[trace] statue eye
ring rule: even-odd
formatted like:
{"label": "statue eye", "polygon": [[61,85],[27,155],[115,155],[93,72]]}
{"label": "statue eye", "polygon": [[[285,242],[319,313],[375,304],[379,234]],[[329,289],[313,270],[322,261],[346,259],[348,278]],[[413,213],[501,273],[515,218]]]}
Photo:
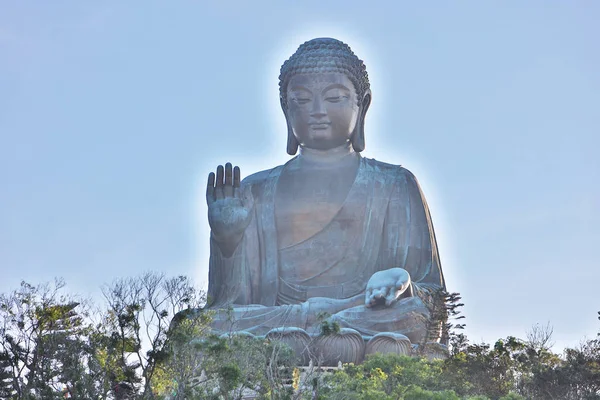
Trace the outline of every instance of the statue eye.
{"label": "statue eye", "polygon": [[347,92],[338,88],[334,88],[327,90],[324,94],[324,100],[331,103],[338,103],[343,101],[349,98],[349,96]]}
{"label": "statue eye", "polygon": [[294,101],[299,104],[302,105],[307,103],[311,101],[310,100],[309,98],[294,98]]}

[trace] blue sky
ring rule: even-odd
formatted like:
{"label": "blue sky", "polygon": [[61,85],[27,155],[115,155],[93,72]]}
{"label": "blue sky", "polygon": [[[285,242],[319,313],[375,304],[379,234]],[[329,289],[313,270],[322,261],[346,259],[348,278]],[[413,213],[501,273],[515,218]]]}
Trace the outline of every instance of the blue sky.
{"label": "blue sky", "polygon": [[365,62],[371,78],[373,102],[367,118],[365,156],[407,167],[416,175],[429,202],[449,290],[463,294],[468,336],[475,341],[491,341],[510,334],[523,337],[532,324],[551,322],[557,347],[576,344],[584,335],[594,336],[598,329],[600,263],[597,253],[600,240],[600,25],[600,3],[593,1],[399,2],[326,1],[34,2],[2,1],[0,9],[0,292],[15,288],[22,279],[36,284],[62,275],[72,291],[98,296],[101,283],[151,270],[194,276],[199,284],[207,282],[208,232],[203,192],[207,173],[228,160],[240,166],[244,176],[285,162],[285,124],[278,105],[278,69],[300,43],[315,37],[333,36],[348,43]]}

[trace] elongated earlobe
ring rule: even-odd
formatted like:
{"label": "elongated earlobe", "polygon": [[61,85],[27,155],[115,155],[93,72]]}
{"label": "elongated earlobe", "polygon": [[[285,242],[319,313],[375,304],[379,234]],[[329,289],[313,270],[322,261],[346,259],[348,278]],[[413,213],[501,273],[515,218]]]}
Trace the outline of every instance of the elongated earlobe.
{"label": "elongated earlobe", "polygon": [[280,98],[280,103],[286,120],[287,128],[287,153],[290,155],[296,155],[299,145],[299,144],[293,132],[293,129],[290,122],[288,117],[287,108],[284,102],[283,98]]}
{"label": "elongated earlobe", "polygon": [[364,96],[359,109],[359,114],[357,123],[351,139],[352,145],[355,152],[362,152],[365,148],[365,132],[364,134],[365,117],[371,102],[371,94],[370,89]]}
{"label": "elongated earlobe", "polygon": [[356,128],[351,141],[354,151],[359,153],[363,151],[364,151],[365,147],[364,126],[362,126],[362,122],[360,121],[359,121]]}
{"label": "elongated earlobe", "polygon": [[290,155],[296,155],[298,148],[299,144],[296,138],[293,133],[293,131],[289,125],[288,123],[288,132],[287,149],[287,153]]}

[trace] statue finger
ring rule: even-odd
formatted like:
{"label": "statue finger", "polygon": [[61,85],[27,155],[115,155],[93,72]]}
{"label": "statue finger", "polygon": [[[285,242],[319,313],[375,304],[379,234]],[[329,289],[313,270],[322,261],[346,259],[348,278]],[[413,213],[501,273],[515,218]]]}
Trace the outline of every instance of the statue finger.
{"label": "statue finger", "polygon": [[219,165],[217,169],[216,179],[215,190],[215,197],[217,200],[223,198],[223,187],[224,169],[222,165]]}
{"label": "statue finger", "polygon": [[216,179],[216,187],[220,187],[223,186],[224,180],[224,167],[221,165],[220,164],[217,168]]}
{"label": "statue finger", "polygon": [[240,168],[237,166],[235,166],[233,170],[233,185],[235,188],[239,188],[240,186]]}
{"label": "statue finger", "polygon": [[386,301],[385,302],[386,306],[390,306],[396,299],[396,295],[395,291],[392,290],[386,297]]}
{"label": "statue finger", "polygon": [[206,198],[207,204],[209,204],[215,200],[215,186],[214,188],[215,180],[215,173],[211,172],[208,177],[208,179],[206,191]]}
{"label": "statue finger", "polygon": [[380,298],[387,298],[391,289],[390,287],[382,287],[380,290]]}
{"label": "statue finger", "polygon": [[225,177],[224,184],[227,185],[232,186],[233,184],[233,180],[232,182],[233,177],[232,168],[232,164],[228,162],[225,165]]}
{"label": "statue finger", "polygon": [[232,197],[233,195],[233,181],[232,164],[228,162],[225,166],[224,185],[223,190],[225,198],[226,197]]}
{"label": "statue finger", "polygon": [[372,297],[372,290],[368,288],[365,294],[365,303],[366,307],[370,307],[371,305],[372,300],[371,295]]}
{"label": "statue finger", "polygon": [[386,293],[385,298],[385,302],[386,306],[390,306],[396,299],[397,295],[397,291],[394,288],[390,287]]}

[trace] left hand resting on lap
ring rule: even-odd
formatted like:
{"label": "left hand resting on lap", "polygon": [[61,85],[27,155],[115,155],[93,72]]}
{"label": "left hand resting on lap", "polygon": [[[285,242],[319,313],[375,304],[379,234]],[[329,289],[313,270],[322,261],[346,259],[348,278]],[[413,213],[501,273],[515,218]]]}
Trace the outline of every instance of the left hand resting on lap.
{"label": "left hand resting on lap", "polygon": [[367,283],[365,298],[365,307],[371,307],[379,303],[385,302],[386,307],[392,304],[410,287],[411,281],[409,273],[405,270],[401,268],[393,268],[381,271],[374,273]]}

